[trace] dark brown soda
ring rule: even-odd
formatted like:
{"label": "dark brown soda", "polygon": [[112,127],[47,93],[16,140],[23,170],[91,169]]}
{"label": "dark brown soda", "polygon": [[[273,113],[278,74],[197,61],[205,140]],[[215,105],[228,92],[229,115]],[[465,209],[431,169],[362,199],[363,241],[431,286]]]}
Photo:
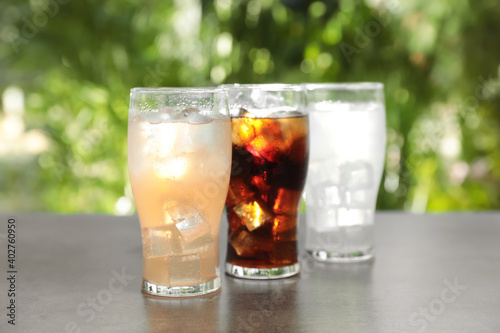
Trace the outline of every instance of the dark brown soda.
{"label": "dark brown soda", "polygon": [[288,266],[297,263],[297,223],[299,204],[306,178],[308,162],[308,124],[307,115],[283,118],[261,118],[239,117],[232,118],[232,168],[228,195],[226,201],[226,208],[229,226],[227,262],[238,266],[256,268],[271,268]]}

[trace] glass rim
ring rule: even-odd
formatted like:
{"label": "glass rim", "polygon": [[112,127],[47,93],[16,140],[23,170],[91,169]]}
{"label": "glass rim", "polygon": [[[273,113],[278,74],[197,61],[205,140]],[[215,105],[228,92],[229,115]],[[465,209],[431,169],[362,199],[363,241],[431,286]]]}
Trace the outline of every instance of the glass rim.
{"label": "glass rim", "polygon": [[299,92],[303,90],[300,84],[294,84],[274,83],[252,84],[242,84],[237,83],[233,84],[227,84],[219,85],[220,88],[226,90],[242,90],[255,89],[273,92],[286,91]]}
{"label": "glass rim", "polygon": [[177,94],[186,92],[187,93],[209,93],[224,92],[225,90],[219,87],[135,87],[130,89],[130,93],[154,93],[173,94]]}
{"label": "glass rim", "polygon": [[384,84],[380,82],[346,82],[340,83],[305,83],[301,85],[308,91],[311,90],[354,90],[352,91],[359,90],[381,90],[384,88]]}

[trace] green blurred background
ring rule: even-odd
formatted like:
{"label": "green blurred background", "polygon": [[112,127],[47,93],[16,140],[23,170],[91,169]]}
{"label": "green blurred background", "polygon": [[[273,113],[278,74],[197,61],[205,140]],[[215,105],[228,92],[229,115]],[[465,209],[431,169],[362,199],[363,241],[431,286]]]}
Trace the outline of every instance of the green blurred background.
{"label": "green blurred background", "polygon": [[403,209],[415,212],[500,209],[500,3],[496,0],[372,0],[368,1],[338,0],[313,1],[303,0],[126,0],[120,1],[74,0],[2,1],[0,7],[0,211],[96,212],[126,214],[134,211],[126,164],[126,143],[129,88],[139,86],[207,86],[228,83],[379,81],[385,84],[388,130],[386,165],[378,201],[378,209]]}

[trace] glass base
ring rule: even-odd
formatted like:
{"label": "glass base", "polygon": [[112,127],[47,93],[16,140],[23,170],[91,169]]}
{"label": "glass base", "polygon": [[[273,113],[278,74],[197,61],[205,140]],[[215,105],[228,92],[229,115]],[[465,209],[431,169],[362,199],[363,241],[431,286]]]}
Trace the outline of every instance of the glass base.
{"label": "glass base", "polygon": [[229,275],[240,278],[249,279],[258,279],[262,280],[275,279],[285,278],[296,275],[300,272],[300,264],[298,263],[289,266],[274,268],[252,268],[239,266],[228,263],[226,263],[226,273]]}
{"label": "glass base", "polygon": [[323,250],[312,250],[314,251],[308,250],[307,252],[313,256],[316,260],[326,262],[335,262],[342,263],[357,262],[366,261],[372,259],[374,255],[373,249],[370,249],[366,251],[360,251],[348,253],[330,252]]}
{"label": "glass base", "polygon": [[219,277],[215,279],[198,285],[176,287],[156,285],[145,280],[143,280],[143,286],[142,291],[147,294],[155,296],[174,297],[188,297],[204,295],[210,293],[214,292],[220,289],[221,285],[221,281]]}

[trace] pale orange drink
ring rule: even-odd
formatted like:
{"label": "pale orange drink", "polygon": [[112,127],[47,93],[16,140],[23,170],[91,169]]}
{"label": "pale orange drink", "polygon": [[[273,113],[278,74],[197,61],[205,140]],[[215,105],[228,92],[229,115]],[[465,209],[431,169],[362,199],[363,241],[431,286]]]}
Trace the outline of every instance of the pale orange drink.
{"label": "pale orange drink", "polygon": [[159,296],[194,296],[213,292],[220,288],[220,277],[218,249],[220,220],[228,188],[231,160],[231,126],[226,107],[224,92],[216,89],[171,88],[153,89],[136,88],[132,90],[128,129],[128,155],[130,179],[141,225],[143,252],[143,292]]}

